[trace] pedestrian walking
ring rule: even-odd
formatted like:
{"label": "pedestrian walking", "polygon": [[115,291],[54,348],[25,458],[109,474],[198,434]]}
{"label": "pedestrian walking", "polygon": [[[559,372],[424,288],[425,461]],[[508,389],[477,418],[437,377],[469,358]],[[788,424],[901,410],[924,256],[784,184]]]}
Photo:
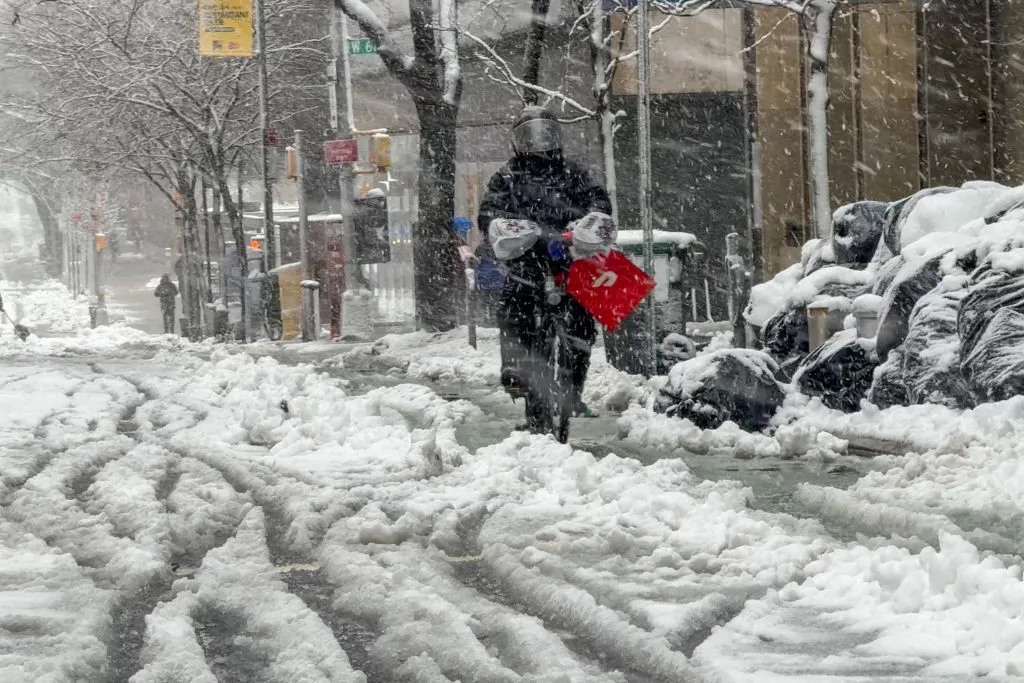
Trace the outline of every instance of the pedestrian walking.
{"label": "pedestrian walking", "polygon": [[175,308],[175,300],[178,294],[178,288],[172,283],[168,274],[164,274],[155,290],[154,294],[159,300],[163,318],[164,334],[173,334],[174,330]]}

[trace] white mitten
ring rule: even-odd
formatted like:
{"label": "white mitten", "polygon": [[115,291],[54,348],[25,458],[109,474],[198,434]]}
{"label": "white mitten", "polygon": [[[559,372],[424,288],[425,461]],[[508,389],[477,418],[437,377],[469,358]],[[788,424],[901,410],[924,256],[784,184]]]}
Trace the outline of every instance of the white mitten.
{"label": "white mitten", "polygon": [[489,239],[496,258],[505,261],[517,258],[527,252],[537,241],[541,234],[540,226],[530,221],[519,219],[505,219],[499,218],[491,221],[488,230]]}

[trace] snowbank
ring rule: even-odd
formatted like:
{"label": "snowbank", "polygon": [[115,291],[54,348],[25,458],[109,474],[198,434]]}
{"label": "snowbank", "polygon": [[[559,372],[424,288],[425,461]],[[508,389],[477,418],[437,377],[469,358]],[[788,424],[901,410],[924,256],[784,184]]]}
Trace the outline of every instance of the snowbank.
{"label": "snowbank", "polygon": [[[498,329],[477,327],[477,349],[469,347],[466,328],[462,327],[446,333],[419,332],[387,335],[373,343],[360,346],[326,362],[326,366],[362,371],[389,373],[417,381],[456,383],[494,387],[496,393],[503,393],[500,388],[501,365]],[[620,412],[633,401],[641,400],[647,395],[645,379],[621,372],[607,363],[603,346],[593,349],[591,367],[584,390],[584,401],[593,408]]]}

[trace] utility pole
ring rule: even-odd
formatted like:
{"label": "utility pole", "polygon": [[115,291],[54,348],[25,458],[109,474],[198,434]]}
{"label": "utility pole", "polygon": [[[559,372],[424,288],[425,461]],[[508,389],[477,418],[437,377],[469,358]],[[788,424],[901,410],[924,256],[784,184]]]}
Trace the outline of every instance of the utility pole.
{"label": "utility pole", "polygon": [[[347,17],[342,10],[335,5],[332,10],[331,30],[333,59],[330,77],[332,81],[331,112],[331,126],[335,131],[338,138],[348,140],[353,138],[355,128],[352,101],[351,76],[348,49],[348,28]],[[355,207],[354,184],[355,174],[352,164],[339,164],[339,186],[343,231],[342,235],[344,291],[348,296],[343,298],[343,302],[347,300],[350,304],[355,302],[354,295],[359,286],[355,273],[356,268],[354,238],[354,219]],[[369,336],[373,330],[359,330],[359,325],[352,314],[351,305],[347,311],[342,303],[341,335],[346,337],[346,332],[360,337],[359,331]]]}
{"label": "utility pole", "polygon": [[315,313],[316,299],[318,295],[318,285],[314,283],[311,276],[310,257],[307,238],[308,228],[308,209],[305,195],[304,174],[303,130],[294,130],[295,137],[294,141],[295,167],[299,214],[298,219],[301,273],[302,304],[301,332],[303,341],[313,341],[318,337],[318,324]]}
{"label": "utility pole", "polygon": [[[637,71],[638,93],[637,98],[639,165],[639,195],[640,223],[642,231],[644,270],[654,278],[654,249],[652,208],[651,204],[652,198],[650,116],[650,33],[649,0],[638,0],[637,23]],[[651,376],[657,373],[657,352],[658,342],[656,332],[657,319],[655,289],[647,297],[646,308],[647,354]]]}
{"label": "utility pole", "polygon": [[269,118],[269,96],[267,78],[265,27],[263,0],[255,0],[255,28],[258,52],[257,59],[259,99],[259,114],[261,133],[261,164],[264,193],[263,203],[264,213],[264,251],[266,268],[267,272],[279,266],[276,246],[273,203],[273,188],[270,167],[270,147],[272,142],[268,128]]}

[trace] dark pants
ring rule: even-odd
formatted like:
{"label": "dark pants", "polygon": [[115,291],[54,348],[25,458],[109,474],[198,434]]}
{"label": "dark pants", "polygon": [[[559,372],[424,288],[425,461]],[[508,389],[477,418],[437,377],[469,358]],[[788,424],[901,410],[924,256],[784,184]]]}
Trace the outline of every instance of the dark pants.
{"label": "dark pants", "polygon": [[167,334],[173,334],[175,325],[175,305],[168,306],[170,307],[164,306],[161,307],[163,319],[164,333]]}
{"label": "dark pants", "polygon": [[[497,320],[500,331],[502,370],[502,382],[506,389],[535,395],[544,390],[544,378],[547,373],[550,350],[549,338],[539,323],[546,306],[544,290],[544,269],[537,263],[512,264],[500,298]],[[566,367],[570,372],[573,404],[580,405],[583,386],[590,366],[591,348],[596,339],[595,321],[583,306],[566,294],[554,314],[563,321],[566,335]]]}

